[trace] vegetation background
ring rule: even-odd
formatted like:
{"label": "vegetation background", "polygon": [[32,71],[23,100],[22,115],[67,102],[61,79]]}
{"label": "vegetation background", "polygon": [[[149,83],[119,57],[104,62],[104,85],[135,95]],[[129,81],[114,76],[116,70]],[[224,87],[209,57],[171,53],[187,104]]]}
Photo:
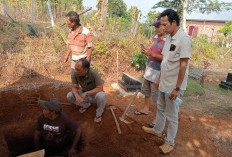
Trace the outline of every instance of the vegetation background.
{"label": "vegetation background", "polygon": [[[0,6],[0,31],[1,35],[0,48],[0,59],[1,85],[7,85],[22,77],[32,78],[36,72],[47,77],[54,77],[56,75],[69,73],[69,64],[62,63],[67,46],[66,42],[68,30],[65,24],[65,14],[69,11],[74,10],[79,13],[86,9],[83,5],[83,0],[49,0],[54,20],[55,26],[51,25],[47,2],[46,0],[34,0],[33,13],[33,26],[31,22],[31,0],[4,0],[7,7],[8,12],[17,22],[12,21],[4,12],[5,8],[2,2]],[[154,29],[150,26],[159,13],[152,9],[147,15],[145,23],[137,22],[138,17],[140,13],[139,7],[133,6],[128,9],[123,0],[108,0],[108,8],[106,26],[104,33],[100,31],[100,9],[97,5],[98,10],[92,10],[80,16],[82,25],[88,28],[92,32],[94,39],[94,47],[91,66],[96,69],[109,81],[115,81],[117,78],[117,56],[118,54],[119,72],[120,77],[122,72],[135,73],[141,78],[144,69],[147,57],[140,52],[139,42],[143,42],[145,46],[149,46],[154,36]],[[230,21],[220,30],[221,34],[220,39],[215,43],[210,42],[210,38],[205,35],[193,40],[193,46],[190,65],[202,68],[204,67],[203,61],[207,61],[211,63],[209,69],[216,69],[220,68],[221,71],[227,72],[231,67],[231,48],[226,47],[226,43],[230,41],[228,37],[231,33],[232,22]],[[162,3],[157,3],[154,7],[162,6]],[[33,27],[37,35],[33,37]],[[170,6],[174,8],[179,6]],[[139,26],[136,28],[136,23]]]}

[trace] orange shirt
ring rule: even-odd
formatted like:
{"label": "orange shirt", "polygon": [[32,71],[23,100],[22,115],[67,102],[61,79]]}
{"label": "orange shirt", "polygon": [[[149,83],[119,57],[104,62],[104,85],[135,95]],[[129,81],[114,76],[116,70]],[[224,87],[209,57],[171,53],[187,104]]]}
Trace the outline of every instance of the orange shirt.
{"label": "orange shirt", "polygon": [[78,32],[75,35],[73,31],[69,32],[68,37],[68,43],[71,49],[72,55],[72,60],[78,60],[87,56],[87,52],[86,51],[88,47],[92,47],[92,37],[90,31],[86,28],[82,26],[79,27],[81,27]]}

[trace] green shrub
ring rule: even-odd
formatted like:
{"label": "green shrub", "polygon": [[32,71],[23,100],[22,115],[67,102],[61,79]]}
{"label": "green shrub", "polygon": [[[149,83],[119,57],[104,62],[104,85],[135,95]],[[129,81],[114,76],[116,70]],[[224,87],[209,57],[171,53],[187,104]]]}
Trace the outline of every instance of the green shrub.
{"label": "green shrub", "polygon": [[95,44],[94,49],[92,53],[93,56],[97,55],[95,54],[107,55],[111,55],[111,51],[109,51],[109,48],[108,50],[107,45],[110,43],[106,41],[104,42],[105,41],[101,41],[96,43]]}
{"label": "green shrub", "polygon": [[[193,41],[193,46],[194,50],[192,54],[192,58],[195,62],[196,61],[200,60],[200,56],[203,55],[206,57],[208,57],[212,59],[217,59],[220,52],[219,53],[219,49],[217,45],[213,43],[208,42],[207,37],[208,39],[207,35],[201,35],[200,37]],[[198,54],[195,54],[196,53]]]}
{"label": "green shrub", "polygon": [[121,48],[125,48],[129,46],[131,43],[131,41],[127,39],[123,39],[119,41],[118,44]]}
{"label": "green shrub", "polygon": [[133,54],[133,58],[131,58],[130,62],[135,66],[137,70],[140,70],[144,68],[146,63],[147,57],[146,55],[138,51],[135,51]]}
{"label": "green shrub", "polygon": [[192,49],[191,56],[191,60],[197,61],[198,62],[202,61],[202,55],[199,53],[200,52],[194,49],[193,51]]}
{"label": "green shrub", "polygon": [[224,34],[227,35],[228,35],[232,33],[232,21],[227,21],[225,26],[222,28],[217,31]]}
{"label": "green shrub", "polygon": [[105,73],[102,67],[103,67],[102,62],[91,62],[91,68],[92,68],[97,70],[99,74],[104,75],[105,75]]}
{"label": "green shrub", "polygon": [[121,25],[121,28],[119,29],[124,30],[128,30],[130,27],[130,23],[131,25],[130,21],[129,21],[126,19],[122,17],[121,18],[120,16],[119,21]]}
{"label": "green shrub", "polygon": [[107,26],[109,30],[110,28],[111,32],[119,32],[126,31],[130,29],[130,22],[126,19],[122,17],[110,17],[112,18],[107,18]]}

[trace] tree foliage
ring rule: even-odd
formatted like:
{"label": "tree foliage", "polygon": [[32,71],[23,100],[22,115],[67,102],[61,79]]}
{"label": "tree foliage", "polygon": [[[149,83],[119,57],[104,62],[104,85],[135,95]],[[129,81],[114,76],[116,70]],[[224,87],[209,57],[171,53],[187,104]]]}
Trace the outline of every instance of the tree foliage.
{"label": "tree foliage", "polygon": [[231,34],[232,32],[232,21],[227,21],[225,26],[217,31],[221,33],[222,33],[226,36]]}
{"label": "tree foliage", "polygon": [[152,25],[153,24],[155,19],[159,16],[160,13],[155,11],[154,9],[154,11],[150,11],[147,15],[146,21],[145,21],[148,26]]}
{"label": "tree foliage", "polygon": [[127,5],[122,1],[124,0],[108,0],[108,13],[110,17],[115,17],[115,16],[119,17],[123,17],[127,19],[129,18],[129,15],[127,11]]}
{"label": "tree foliage", "polygon": [[[76,11],[80,11],[84,8],[83,4],[83,0],[49,0],[52,8],[53,10],[58,8],[62,8],[65,7],[65,9],[72,10],[73,10],[74,5],[76,9]],[[42,5],[44,10],[47,10],[47,3],[46,5],[47,1],[48,0],[34,0],[42,3],[40,4]]]}
{"label": "tree foliage", "polygon": [[[218,12],[222,10],[223,9],[227,9],[227,6],[224,4],[219,4],[218,0],[189,0],[188,6],[187,8],[187,12],[190,13],[194,11],[200,11],[202,13]],[[175,10],[180,14],[178,15],[182,15],[183,7],[183,1],[185,0],[161,0],[153,6],[153,9],[161,7],[164,8],[171,8]]]}
{"label": "tree foliage", "polygon": [[[137,8],[136,9],[135,14],[136,20],[140,11],[141,12],[141,10],[139,10],[137,6],[131,6],[131,7],[128,11],[129,14],[131,15],[133,7]],[[141,14],[141,16],[142,16],[142,15]]]}

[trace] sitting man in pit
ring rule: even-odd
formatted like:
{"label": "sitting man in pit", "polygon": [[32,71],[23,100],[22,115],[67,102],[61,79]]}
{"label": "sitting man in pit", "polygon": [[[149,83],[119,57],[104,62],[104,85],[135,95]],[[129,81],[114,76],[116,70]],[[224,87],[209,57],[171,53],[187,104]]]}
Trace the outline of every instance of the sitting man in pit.
{"label": "sitting man in pit", "polygon": [[100,123],[102,119],[102,114],[103,114],[106,103],[106,96],[104,91],[103,90],[103,81],[98,73],[95,69],[90,68],[90,64],[87,59],[83,58],[82,58],[76,62],[75,67],[75,75],[72,79],[72,91],[67,94],[67,99],[73,104],[77,105],[81,107],[79,110],[80,113],[84,113],[91,105],[91,103],[95,103],[97,104],[96,115],[94,119],[95,124],[96,123]]}
{"label": "sitting man in pit", "polygon": [[41,100],[40,99],[39,103],[43,108],[43,112],[39,117],[37,123],[37,128],[34,135],[34,140],[36,149],[45,149],[45,156],[60,156],[71,157],[76,155],[78,151],[78,144],[80,139],[81,133],[81,129],[75,121],[69,116],[61,111],[61,105],[60,101],[56,98],[52,98],[47,101]]}

